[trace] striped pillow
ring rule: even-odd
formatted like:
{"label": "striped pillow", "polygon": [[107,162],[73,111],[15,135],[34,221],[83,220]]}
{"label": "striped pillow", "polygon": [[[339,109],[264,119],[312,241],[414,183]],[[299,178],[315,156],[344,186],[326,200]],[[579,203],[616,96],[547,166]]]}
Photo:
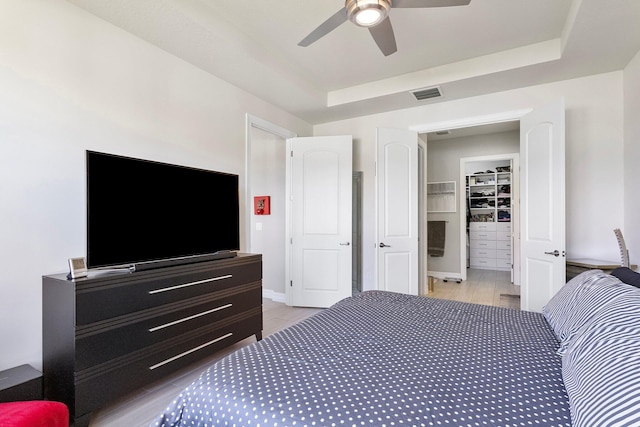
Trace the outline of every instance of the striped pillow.
{"label": "striped pillow", "polygon": [[559,352],[562,353],[576,332],[602,305],[618,295],[630,291],[631,287],[623,284],[620,280],[600,270],[588,270],[573,278],[560,289],[543,308],[542,312],[561,344]]}
{"label": "striped pillow", "polygon": [[579,330],[574,339],[568,346],[562,361],[562,374],[569,399],[573,427],[612,426],[640,426],[640,289],[632,288],[633,292],[622,295],[604,306]]}
{"label": "striped pillow", "polygon": [[567,309],[574,304],[575,298],[581,287],[586,283],[599,277],[604,274],[602,270],[588,270],[577,275],[560,288],[560,289],[549,301],[542,309],[542,313],[554,331],[559,340],[562,333],[561,323],[563,323],[567,313]]}
{"label": "striped pillow", "polygon": [[632,293],[637,289],[624,283],[617,278],[606,274],[600,277],[584,286],[578,294],[575,299],[574,305],[566,315],[561,327],[563,328],[560,346],[558,350],[558,354],[564,354],[568,346],[582,327],[589,322],[591,318],[602,310],[604,306],[626,294]]}

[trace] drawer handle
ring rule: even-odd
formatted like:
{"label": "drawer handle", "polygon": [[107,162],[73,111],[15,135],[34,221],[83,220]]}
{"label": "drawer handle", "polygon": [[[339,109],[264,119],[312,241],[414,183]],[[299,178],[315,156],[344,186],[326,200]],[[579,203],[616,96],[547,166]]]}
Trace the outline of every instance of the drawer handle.
{"label": "drawer handle", "polygon": [[158,293],[175,290],[181,288],[188,287],[219,280],[227,279],[232,277],[232,275],[226,275],[203,280],[192,282],[182,284],[165,288],[158,289],[147,292],[151,295]]}
{"label": "drawer handle", "polygon": [[154,332],[177,324],[197,318],[226,308],[232,307],[232,304],[227,304],[222,306],[206,311],[174,321],[161,325],[151,328],[147,331]]}
{"label": "drawer handle", "polygon": [[152,370],[183,357],[192,353],[208,346],[224,339],[233,335],[233,333],[229,333],[201,345],[179,354],[149,367],[149,370]]}

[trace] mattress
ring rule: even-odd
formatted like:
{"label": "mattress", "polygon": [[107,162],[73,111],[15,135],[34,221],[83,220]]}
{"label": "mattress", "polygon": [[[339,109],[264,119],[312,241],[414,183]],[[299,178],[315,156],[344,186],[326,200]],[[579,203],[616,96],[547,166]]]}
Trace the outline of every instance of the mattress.
{"label": "mattress", "polygon": [[208,368],[176,397],[151,426],[362,426],[571,426],[571,419],[567,395],[562,379],[561,359],[556,353],[559,343],[542,314],[511,309],[379,291],[368,291],[345,299],[301,322],[233,353]]}

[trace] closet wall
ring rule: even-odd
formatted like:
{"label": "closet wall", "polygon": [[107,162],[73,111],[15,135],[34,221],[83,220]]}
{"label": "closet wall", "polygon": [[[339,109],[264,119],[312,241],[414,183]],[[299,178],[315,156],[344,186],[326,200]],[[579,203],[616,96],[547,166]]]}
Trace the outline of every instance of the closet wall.
{"label": "closet wall", "polygon": [[438,213],[427,212],[426,221],[445,221],[445,228],[444,251],[442,256],[433,256],[426,254],[428,275],[440,278],[456,278],[460,277],[462,249],[460,245],[461,238],[460,233],[466,228],[466,224],[460,222],[460,209],[465,207],[460,205],[460,195],[464,197],[466,190],[466,182],[460,182],[460,164],[462,158],[514,153],[519,151],[519,130],[515,124],[511,130],[499,132],[491,132],[492,126],[484,126],[464,130],[464,136],[458,136],[455,129],[447,137],[438,137],[429,133],[427,137],[427,182],[455,181],[457,190],[456,205],[456,212]]}

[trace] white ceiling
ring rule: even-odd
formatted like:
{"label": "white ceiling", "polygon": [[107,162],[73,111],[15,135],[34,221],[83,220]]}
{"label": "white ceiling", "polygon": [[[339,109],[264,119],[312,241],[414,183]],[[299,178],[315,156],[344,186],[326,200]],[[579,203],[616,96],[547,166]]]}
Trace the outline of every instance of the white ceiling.
{"label": "white ceiling", "polygon": [[509,121],[483,125],[465,127],[445,130],[446,131],[431,132],[427,133],[427,139],[429,142],[449,140],[458,138],[497,133],[519,131],[520,127],[520,123],[519,119],[514,121]]}
{"label": "white ceiling", "polygon": [[[386,57],[380,52],[367,30],[346,22],[307,48],[296,43],[345,5],[342,0],[66,0],[198,67],[266,100],[313,124],[460,98],[623,69],[640,48],[640,0],[472,0],[468,6],[413,9],[392,8],[390,14],[399,51]],[[417,101],[409,91],[439,85],[443,94],[441,98]]]}

